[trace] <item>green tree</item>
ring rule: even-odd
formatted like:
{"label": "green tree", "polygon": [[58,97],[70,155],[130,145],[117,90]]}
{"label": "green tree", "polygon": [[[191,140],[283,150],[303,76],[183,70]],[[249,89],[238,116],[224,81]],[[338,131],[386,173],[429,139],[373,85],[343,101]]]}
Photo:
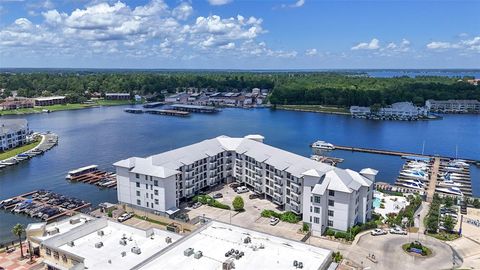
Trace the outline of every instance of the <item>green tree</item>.
{"label": "green tree", "polygon": [[443,226],[444,226],[447,232],[451,232],[454,229],[455,223],[454,219],[449,215],[448,214],[444,220]]}
{"label": "green tree", "polygon": [[12,233],[16,236],[18,236],[20,245],[21,254],[21,258],[25,257],[24,256],[22,242],[22,236],[25,231],[24,227],[23,225],[18,223],[12,229]]}
{"label": "green tree", "polygon": [[431,214],[427,217],[426,226],[428,231],[432,233],[436,233],[438,229],[438,215],[435,215]]}
{"label": "green tree", "polygon": [[454,202],[453,198],[449,196],[447,196],[444,200],[445,207],[449,208],[449,207],[453,206]]}
{"label": "green tree", "polygon": [[244,209],[244,202],[242,197],[238,196],[236,196],[233,201],[232,204],[233,207],[235,211],[240,211]]}

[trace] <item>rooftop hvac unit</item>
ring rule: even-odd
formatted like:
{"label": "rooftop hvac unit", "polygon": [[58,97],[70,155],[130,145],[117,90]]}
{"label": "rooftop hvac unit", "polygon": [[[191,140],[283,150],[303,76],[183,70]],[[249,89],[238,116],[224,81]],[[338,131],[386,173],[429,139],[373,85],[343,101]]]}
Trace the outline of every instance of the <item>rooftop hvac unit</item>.
{"label": "rooftop hvac unit", "polygon": [[103,246],[103,242],[98,242],[96,243],[95,244],[96,249],[97,248],[101,248]]}
{"label": "rooftop hvac unit", "polygon": [[192,248],[188,248],[184,251],[184,255],[188,257],[189,256],[190,256],[194,253],[194,249]]}
{"label": "rooftop hvac unit", "polygon": [[203,255],[202,251],[197,251],[196,253],[195,251],[194,258],[196,259],[200,259]]}
{"label": "rooftop hvac unit", "polygon": [[132,247],[131,250],[131,252],[138,255],[141,254],[141,249],[138,247]]}
{"label": "rooftop hvac unit", "polygon": [[171,237],[166,237],[165,240],[166,243],[168,244],[172,243],[172,241]]}
{"label": "rooftop hvac unit", "polygon": [[74,219],[70,219],[69,223],[73,225],[74,224],[80,223],[81,222],[80,218],[76,218]]}
{"label": "rooftop hvac unit", "polygon": [[120,239],[119,244],[125,246],[127,245],[127,241],[124,239]]}
{"label": "rooftop hvac unit", "polygon": [[71,241],[67,243],[68,246],[73,247],[74,245],[74,241]]}
{"label": "rooftop hvac unit", "polygon": [[251,242],[251,238],[250,237],[246,237],[244,240],[244,244],[252,243]]}
{"label": "rooftop hvac unit", "polygon": [[298,268],[301,269],[303,268],[303,263],[301,262],[298,263]]}
{"label": "rooftop hvac unit", "polygon": [[235,266],[233,258],[231,258],[227,259],[227,260],[223,262],[222,266],[222,270],[231,270],[235,268]]}
{"label": "rooftop hvac unit", "polygon": [[126,256],[126,252],[124,251],[122,251],[121,254],[122,257],[125,257]]}
{"label": "rooftop hvac unit", "polygon": [[49,235],[54,235],[58,233],[59,233],[59,228],[57,227],[54,228],[47,231],[48,236]]}
{"label": "rooftop hvac unit", "polygon": [[104,236],[104,231],[102,230],[98,231],[97,230],[97,235],[102,236]]}

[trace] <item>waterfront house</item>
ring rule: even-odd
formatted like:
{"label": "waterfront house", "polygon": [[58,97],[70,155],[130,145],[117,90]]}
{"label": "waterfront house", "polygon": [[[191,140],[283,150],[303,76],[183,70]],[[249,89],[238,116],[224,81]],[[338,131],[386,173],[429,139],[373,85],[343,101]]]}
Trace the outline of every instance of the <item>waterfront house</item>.
{"label": "waterfront house", "polygon": [[480,113],[480,101],[476,100],[436,100],[430,99],[426,101],[426,105],[427,109],[433,112],[446,113]]}
{"label": "waterfront house", "polygon": [[328,227],[344,231],[360,222],[365,222],[371,218],[374,175],[336,168],[329,165],[264,144],[262,135],[250,135],[243,138],[233,138],[221,136],[145,158],[133,157],[115,163],[118,184],[117,189],[118,201],[131,207],[168,216],[173,215],[179,211],[180,202],[189,200],[198,193],[223,183],[236,182],[244,184],[256,193],[287,211],[291,211],[303,217],[303,221],[310,224],[314,234],[320,235]]}
{"label": "waterfront house", "polygon": [[0,108],[3,110],[12,110],[26,108],[33,108],[35,103],[34,100],[27,98],[22,97],[18,97],[12,98],[14,97],[10,97],[5,99],[5,101],[0,104]]}
{"label": "waterfront house", "polygon": [[29,134],[29,130],[28,121],[24,119],[2,119],[0,122],[0,150],[3,151],[23,145],[27,143],[27,135]]}
{"label": "waterfront house", "polygon": [[110,100],[127,100],[131,99],[131,97],[130,93],[105,93],[105,99]]}
{"label": "waterfront house", "polygon": [[35,106],[47,106],[61,104],[65,104],[66,102],[66,97],[64,96],[53,96],[49,97],[41,97],[35,98]]}
{"label": "waterfront house", "polygon": [[427,116],[429,111],[427,107],[419,107],[414,105],[410,102],[398,102],[392,104],[389,106],[381,108],[377,111],[373,111],[370,107],[350,106],[350,112],[353,117],[360,118],[386,119],[401,120],[416,120]]}

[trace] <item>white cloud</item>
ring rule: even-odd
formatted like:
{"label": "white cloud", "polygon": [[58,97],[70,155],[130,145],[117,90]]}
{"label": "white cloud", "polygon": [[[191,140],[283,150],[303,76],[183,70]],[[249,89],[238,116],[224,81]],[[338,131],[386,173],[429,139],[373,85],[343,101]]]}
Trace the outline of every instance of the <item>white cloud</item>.
{"label": "white cloud", "polygon": [[291,4],[282,4],[281,7],[284,8],[297,8],[301,7],[305,4],[305,0],[297,0],[295,3]]}
{"label": "white cloud", "polygon": [[318,55],[318,53],[317,49],[313,48],[314,49],[308,49],[305,51],[305,55],[308,56],[314,56]]}
{"label": "white cloud", "polygon": [[379,40],[377,38],[373,38],[370,42],[363,42],[359,43],[351,48],[351,50],[376,50],[380,48],[379,44]]}
{"label": "white cloud", "polygon": [[426,45],[426,48],[433,51],[443,51],[453,49],[461,50],[467,52],[479,52],[480,54],[480,36],[475,36],[477,37],[473,37],[470,39],[466,39],[455,42],[435,41],[431,42]]}
{"label": "white cloud", "polygon": [[189,3],[183,2],[172,11],[172,15],[178,19],[182,20],[186,20],[187,19],[191,16],[193,12],[193,8],[192,7]]}
{"label": "white cloud", "polygon": [[232,2],[234,0],[208,0],[208,1],[210,4],[211,5],[217,6],[222,5],[228,4]]}

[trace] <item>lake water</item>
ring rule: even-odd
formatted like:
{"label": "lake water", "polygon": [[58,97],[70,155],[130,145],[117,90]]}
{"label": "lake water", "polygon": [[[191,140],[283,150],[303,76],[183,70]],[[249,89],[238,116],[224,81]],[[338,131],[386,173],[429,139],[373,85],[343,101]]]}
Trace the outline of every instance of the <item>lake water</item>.
{"label": "lake water", "polygon": [[[265,143],[305,156],[310,156],[311,150],[308,144],[320,139],[334,144],[416,152],[421,152],[425,140],[425,153],[449,155],[454,156],[457,145],[459,157],[480,159],[480,115],[446,115],[443,120],[408,122],[380,121],[353,119],[348,116],[263,109],[225,109],[218,114],[212,115],[195,114],[188,118],[182,118],[143,114],[139,115],[124,113],[122,107],[107,107],[24,116],[29,122],[31,129],[37,131],[51,131],[59,134],[59,145],[43,155],[16,166],[0,171],[0,200],[29,191],[42,188],[87,200],[94,205],[105,201],[116,202],[116,190],[99,190],[96,186],[80,183],[72,184],[65,180],[66,171],[96,163],[100,168],[113,170],[112,163],[133,156],[147,156],[221,135],[236,136],[244,136],[248,134],[261,134],[265,136]],[[402,159],[397,157],[340,151],[332,151],[330,155],[346,159],[339,167],[357,169],[370,167],[380,170],[377,180],[393,183],[403,163]],[[32,220],[0,211],[0,242],[13,238],[9,230],[17,222],[26,224]],[[473,188],[475,195],[480,195],[480,174],[478,169],[472,166]]]}

